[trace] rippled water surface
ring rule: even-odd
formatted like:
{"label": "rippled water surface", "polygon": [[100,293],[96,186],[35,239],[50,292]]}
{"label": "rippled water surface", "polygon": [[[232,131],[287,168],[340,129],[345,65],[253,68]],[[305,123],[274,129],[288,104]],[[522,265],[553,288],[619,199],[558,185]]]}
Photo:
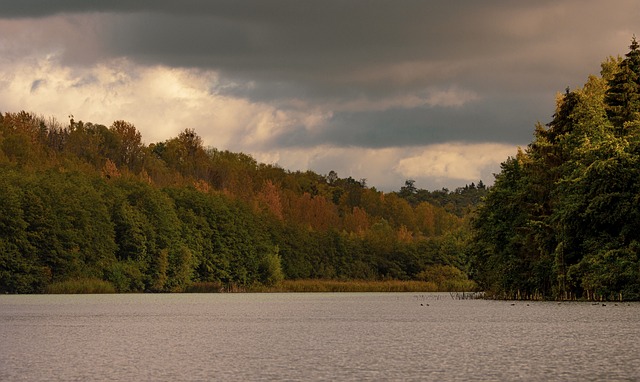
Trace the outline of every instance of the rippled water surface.
{"label": "rippled water surface", "polygon": [[589,303],[517,302],[470,300],[454,300],[447,294],[395,294],[346,293],[342,294],[266,294],[54,295],[0,296],[0,380],[154,381],[163,380],[358,380],[441,380],[638,380],[640,376],[640,303],[612,303],[593,305]]}

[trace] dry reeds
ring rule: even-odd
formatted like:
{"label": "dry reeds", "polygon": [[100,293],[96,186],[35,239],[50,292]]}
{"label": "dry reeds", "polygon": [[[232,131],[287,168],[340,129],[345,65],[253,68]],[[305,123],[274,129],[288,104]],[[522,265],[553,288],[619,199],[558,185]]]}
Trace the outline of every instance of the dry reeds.
{"label": "dry reeds", "polygon": [[316,279],[301,279],[299,280],[284,280],[270,287],[264,286],[256,286],[248,289],[249,292],[434,292],[467,291],[476,290],[476,284],[468,280],[464,282],[447,282],[440,285],[433,282],[422,281],[384,280],[377,281],[367,280],[338,280]]}
{"label": "dry reeds", "polygon": [[44,293],[51,294],[99,294],[116,293],[116,289],[110,282],[98,279],[88,278],[83,278],[79,279],[72,279],[60,282],[53,283],[47,286]]}

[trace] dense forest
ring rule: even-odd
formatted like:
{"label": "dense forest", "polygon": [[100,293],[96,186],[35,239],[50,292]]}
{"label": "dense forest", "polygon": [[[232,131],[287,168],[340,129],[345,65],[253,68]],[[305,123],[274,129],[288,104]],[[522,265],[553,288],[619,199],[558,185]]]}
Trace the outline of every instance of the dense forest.
{"label": "dense forest", "polygon": [[600,76],[591,76],[582,88],[567,91],[557,99],[556,111],[549,125],[536,127],[533,140],[526,148],[504,162],[473,223],[474,237],[469,248],[470,273],[482,287],[500,297],[514,298],[599,299],[640,299],[640,48],[634,36],[629,51],[624,58],[611,58],[603,63]]}
{"label": "dense forest", "polygon": [[46,291],[49,286],[71,280],[96,280],[108,283],[118,292],[178,292],[202,284],[239,289],[253,285],[272,285],[284,279],[383,280],[422,280],[446,288],[457,281],[467,282],[465,253],[470,235],[468,214],[487,191],[482,182],[452,191],[445,189],[433,192],[417,189],[409,179],[399,192],[384,193],[366,185],[366,181],[339,177],[337,173],[291,172],[274,165],[261,164],[248,155],[206,147],[195,131],[186,128],[177,137],[147,145],[133,124],[118,120],[108,126],[71,119],[65,126],[54,120],[23,111],[0,113],[0,291],[7,293],[36,293]]}
{"label": "dense forest", "polygon": [[368,186],[365,181],[339,177],[337,173],[291,172],[274,165],[259,163],[249,155],[206,147],[194,130],[186,128],[176,137],[146,146],[134,124],[117,120],[109,126],[73,120],[66,124],[25,111],[0,113],[0,291],[6,293],[40,293],[53,285],[73,280],[98,280],[121,292],[180,292],[201,284],[240,289],[254,285],[273,285],[285,280],[423,280],[444,289],[474,281],[489,295],[501,298],[588,299],[640,299],[640,48],[634,37],[626,57],[610,58],[601,64],[600,76],[590,76],[584,86],[558,95],[552,121],[536,125],[532,142],[503,163],[490,188],[481,181],[453,190],[419,190],[410,179],[395,192],[384,193]]}

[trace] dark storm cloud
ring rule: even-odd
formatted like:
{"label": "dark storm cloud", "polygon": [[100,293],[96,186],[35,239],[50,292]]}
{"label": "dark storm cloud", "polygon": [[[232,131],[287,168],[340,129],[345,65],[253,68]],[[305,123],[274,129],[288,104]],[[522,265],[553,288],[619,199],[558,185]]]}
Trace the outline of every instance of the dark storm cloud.
{"label": "dark storm cloud", "polygon": [[[222,5],[206,7],[197,13],[150,12],[128,14],[118,19],[104,44],[111,54],[132,57],[145,63],[162,63],[167,65],[216,69],[239,80],[254,81],[271,89],[276,85],[294,83],[293,89],[308,96],[338,96],[346,92],[365,93],[372,97],[379,93],[398,92],[451,81],[465,75],[456,69],[464,59],[466,65],[506,50],[517,51],[519,47],[511,45],[515,39],[502,31],[501,24],[491,21],[491,3],[466,2],[462,3],[416,1],[399,3],[394,1],[260,2],[213,3]],[[413,64],[424,71],[400,75],[401,64]],[[272,94],[268,97],[286,97],[299,94]]]}
{"label": "dark storm cloud", "polygon": [[2,6],[0,18],[42,18],[54,15],[92,14],[101,26],[91,35],[97,48],[89,50],[90,43],[70,44],[64,48],[65,63],[124,57],[137,63],[218,71],[223,80],[236,85],[214,90],[223,94],[274,105],[281,110],[326,108],[356,100],[374,103],[384,102],[433,89],[459,88],[477,95],[477,99],[452,107],[440,105],[419,105],[337,110],[321,129],[310,131],[306,126],[286,131],[265,144],[306,147],[325,143],[344,146],[380,147],[414,145],[450,141],[488,141],[524,144],[530,140],[533,123],[546,122],[552,112],[554,93],[567,87],[581,86],[588,74],[598,72],[598,63],[610,54],[623,53],[640,14],[640,2],[562,1],[408,1],[345,0],[304,1],[300,0],[250,1],[76,1],[20,0]]}
{"label": "dark storm cloud", "polygon": [[[505,2],[395,1],[158,1],[23,1],[11,3],[0,11],[5,16],[35,17],[63,13],[80,13],[101,12],[109,15],[110,28],[98,38],[111,55],[128,57],[142,62],[174,66],[212,68],[244,80],[259,81],[268,85],[293,82],[299,91],[338,94],[345,90],[339,87],[355,87],[358,92],[404,91],[429,84],[445,82],[461,74],[451,68],[451,63],[461,60],[468,61],[519,48],[512,43],[523,40],[504,30],[501,20],[517,14],[526,14],[526,8],[536,9],[546,2],[537,2],[533,5],[509,3],[509,13],[503,12]],[[385,70],[397,63],[433,62],[434,69],[413,77],[390,76]],[[360,73],[368,71],[369,75],[361,78]]]}
{"label": "dark storm cloud", "polygon": [[128,0],[105,0],[101,1],[73,0],[22,0],[18,1],[7,1],[3,3],[0,12],[1,17],[9,18],[43,17],[63,13],[109,12],[156,11],[165,11],[172,12],[190,9],[195,6],[200,8],[210,2],[206,1],[183,1],[179,2],[173,1],[139,0],[134,1]]}
{"label": "dark storm cloud", "polygon": [[[276,136],[268,144],[279,147],[313,147],[318,141],[339,147],[372,147],[376,148],[399,147],[407,147],[427,143],[442,143],[451,141],[477,143],[488,142],[509,143],[530,141],[536,122],[547,123],[552,117],[546,114],[543,119],[537,114],[537,110],[553,110],[553,99],[538,105],[539,100],[531,97],[493,99],[479,102],[464,108],[429,108],[395,109],[380,111],[356,112],[338,112],[327,122],[324,128],[315,132],[310,132],[303,126]],[[531,122],[523,124],[523,120]]]}

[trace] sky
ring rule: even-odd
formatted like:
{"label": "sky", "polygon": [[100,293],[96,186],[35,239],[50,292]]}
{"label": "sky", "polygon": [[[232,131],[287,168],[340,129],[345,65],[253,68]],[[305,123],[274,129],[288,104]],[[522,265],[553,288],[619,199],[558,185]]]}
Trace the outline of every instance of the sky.
{"label": "sky", "polygon": [[582,86],[590,74],[599,74],[600,63],[610,56],[625,55],[633,35],[640,35],[640,2],[633,0],[602,1],[588,0],[545,1],[409,0],[230,0],[226,1],[110,0],[0,0],[0,112],[30,111],[66,125],[71,115],[77,120],[110,126],[117,119],[135,124],[146,144],[168,140],[188,128],[196,131],[206,146],[249,154],[262,163],[275,164],[292,171],[336,172],[341,178],[352,177],[385,192],[399,190],[409,178],[421,189],[457,188],[480,180],[491,185],[501,163],[531,141],[536,122],[549,123],[554,111],[556,93]]}

